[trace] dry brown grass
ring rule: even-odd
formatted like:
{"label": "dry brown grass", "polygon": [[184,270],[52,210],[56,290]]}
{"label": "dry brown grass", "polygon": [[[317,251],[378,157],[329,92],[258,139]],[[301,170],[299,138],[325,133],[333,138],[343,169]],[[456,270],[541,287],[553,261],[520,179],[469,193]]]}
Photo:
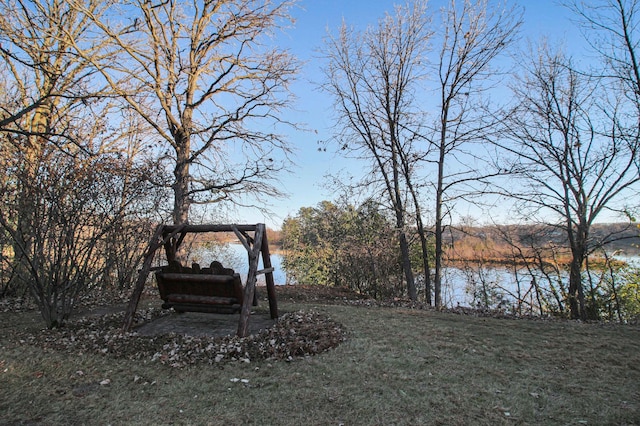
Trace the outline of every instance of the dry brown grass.
{"label": "dry brown grass", "polygon": [[98,355],[80,354],[73,356],[11,341],[6,337],[13,328],[38,328],[31,313],[0,313],[0,424],[272,424],[276,425],[399,424],[466,425],[470,424],[621,425],[640,424],[640,328],[569,322],[496,319],[398,308],[333,305],[306,296],[304,300],[280,298],[283,310],[315,309],[344,325],[349,338],[337,348],[317,356],[286,362],[231,363],[224,366],[198,366],[176,369],[146,361],[126,361]]}

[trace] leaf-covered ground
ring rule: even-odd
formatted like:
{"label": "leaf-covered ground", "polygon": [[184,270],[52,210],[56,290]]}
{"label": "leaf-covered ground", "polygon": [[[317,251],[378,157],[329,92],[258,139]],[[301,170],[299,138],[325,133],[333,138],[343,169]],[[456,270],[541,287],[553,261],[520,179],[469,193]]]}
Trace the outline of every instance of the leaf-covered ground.
{"label": "leaf-covered ground", "polygon": [[[274,325],[255,334],[242,338],[235,336],[216,337],[202,336],[191,336],[172,333],[154,336],[142,336],[135,332],[122,332],[123,313],[119,312],[98,316],[89,316],[67,323],[65,327],[49,330],[45,329],[35,332],[18,332],[12,337],[19,342],[39,346],[47,350],[62,351],[72,354],[80,354],[91,353],[118,358],[156,362],[174,367],[203,363],[210,364],[223,364],[227,362],[253,362],[261,360],[291,360],[295,358],[311,356],[335,347],[344,340],[344,331],[341,325],[325,316],[313,311],[298,311],[283,314]],[[151,308],[138,313],[137,321],[151,321],[166,313],[156,308]]]}

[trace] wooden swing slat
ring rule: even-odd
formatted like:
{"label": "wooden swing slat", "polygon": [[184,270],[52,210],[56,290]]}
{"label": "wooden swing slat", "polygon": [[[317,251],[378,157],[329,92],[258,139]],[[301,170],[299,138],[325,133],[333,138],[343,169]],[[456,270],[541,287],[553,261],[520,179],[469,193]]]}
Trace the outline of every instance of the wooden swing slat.
{"label": "wooden swing slat", "polygon": [[240,307],[239,301],[234,297],[208,296],[204,296],[188,294],[171,294],[167,296],[167,302],[174,304],[196,304],[219,305],[235,305]]}

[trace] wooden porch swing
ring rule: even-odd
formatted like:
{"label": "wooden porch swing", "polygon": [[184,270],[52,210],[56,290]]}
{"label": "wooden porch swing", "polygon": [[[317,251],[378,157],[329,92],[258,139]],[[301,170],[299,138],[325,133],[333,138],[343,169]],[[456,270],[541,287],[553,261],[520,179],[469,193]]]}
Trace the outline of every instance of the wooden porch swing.
{"label": "wooden porch swing", "polygon": [[[184,225],[160,225],[149,243],[139,275],[125,314],[123,328],[126,332],[131,328],[135,312],[149,274],[154,256],[157,250],[164,247],[169,267],[156,273],[160,295],[164,302],[163,307],[172,307],[178,311],[216,312],[229,313],[240,312],[237,335],[243,337],[247,336],[251,306],[258,301],[255,295],[255,287],[258,275],[265,274],[265,278],[271,318],[278,319],[278,313],[273,273],[265,225],[261,224],[249,225]],[[233,232],[248,252],[249,269],[246,283],[243,290],[239,275],[228,272],[210,271],[206,274],[188,273],[171,268],[176,262],[176,254],[187,233],[204,233],[207,232]],[[264,269],[258,270],[260,254],[262,257]]]}

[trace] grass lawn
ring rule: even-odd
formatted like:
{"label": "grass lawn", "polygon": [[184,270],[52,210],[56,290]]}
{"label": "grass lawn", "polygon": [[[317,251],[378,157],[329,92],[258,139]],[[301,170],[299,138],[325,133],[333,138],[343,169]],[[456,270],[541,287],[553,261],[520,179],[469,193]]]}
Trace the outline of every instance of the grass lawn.
{"label": "grass lawn", "polygon": [[176,369],[150,360],[130,361],[94,354],[68,354],[23,344],[7,337],[13,328],[39,327],[35,313],[0,313],[0,424],[56,425],[87,424],[148,424],[371,425],[481,425],[520,424],[543,425],[640,425],[640,327],[634,326],[601,325],[572,322],[497,319],[409,309],[325,304],[315,301],[297,302],[285,301],[280,304],[282,311],[315,310],[344,325],[347,339],[336,348],[316,356],[285,361],[232,362],[222,366],[203,364]]}

